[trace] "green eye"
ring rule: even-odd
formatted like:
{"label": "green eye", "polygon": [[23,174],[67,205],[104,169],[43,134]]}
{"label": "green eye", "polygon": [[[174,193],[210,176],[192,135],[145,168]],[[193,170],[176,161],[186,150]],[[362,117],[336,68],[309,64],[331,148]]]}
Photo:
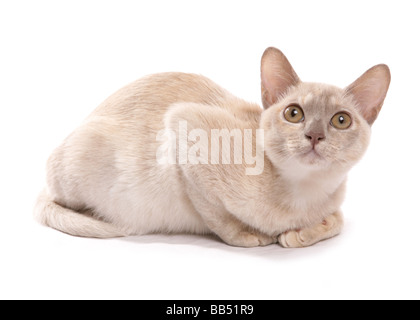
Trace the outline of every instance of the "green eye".
{"label": "green eye", "polygon": [[298,123],[304,120],[304,115],[303,111],[301,107],[297,105],[292,105],[288,107],[287,107],[284,112],[284,116],[286,120],[292,123]]}
{"label": "green eye", "polygon": [[352,119],[349,114],[348,114],[344,112],[340,112],[336,114],[335,114],[331,120],[331,125],[337,129],[342,130],[348,129],[351,125],[352,123]]}

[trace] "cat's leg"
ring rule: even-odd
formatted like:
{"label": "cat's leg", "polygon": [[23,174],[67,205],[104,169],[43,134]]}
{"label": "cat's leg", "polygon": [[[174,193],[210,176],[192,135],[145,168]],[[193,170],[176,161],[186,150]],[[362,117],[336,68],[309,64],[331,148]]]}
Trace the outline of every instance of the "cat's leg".
{"label": "cat's leg", "polygon": [[328,239],[337,235],[341,232],[343,224],[343,218],[341,212],[337,212],[327,217],[322,223],[321,223],[309,228],[305,228],[300,230],[291,230],[284,233],[280,235],[278,239],[279,243],[282,247],[289,248],[300,248],[310,246],[318,242],[323,240]]}
{"label": "cat's leg", "polygon": [[242,222],[225,209],[221,203],[214,199],[214,201],[209,201],[202,196],[197,190],[194,185],[186,188],[190,198],[193,202],[193,204],[196,209],[209,229],[226,243],[232,246],[245,247],[251,247],[266,246],[277,242],[277,237],[267,235],[259,231],[254,229]]}
{"label": "cat's leg", "polygon": [[277,242],[277,238],[262,233],[246,225],[230,214],[226,212],[212,212],[212,210],[201,211],[204,220],[209,228],[226,243],[233,246],[244,247],[251,247],[266,246]]}

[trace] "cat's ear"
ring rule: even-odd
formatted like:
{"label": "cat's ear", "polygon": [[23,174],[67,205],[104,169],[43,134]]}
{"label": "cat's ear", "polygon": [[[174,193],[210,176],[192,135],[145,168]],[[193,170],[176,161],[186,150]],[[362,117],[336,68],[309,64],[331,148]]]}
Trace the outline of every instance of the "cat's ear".
{"label": "cat's ear", "polygon": [[372,125],[379,113],[384,102],[390,83],[391,77],[390,70],[387,65],[381,64],[371,68],[367,71],[358,79],[345,89],[347,94],[351,94],[357,102],[357,107],[367,122]]}
{"label": "cat's ear", "polygon": [[272,105],[276,103],[281,96],[286,93],[289,87],[297,85],[300,81],[300,80],[285,55],[278,49],[270,47],[263,54],[261,62],[261,89],[263,106],[267,109]]}

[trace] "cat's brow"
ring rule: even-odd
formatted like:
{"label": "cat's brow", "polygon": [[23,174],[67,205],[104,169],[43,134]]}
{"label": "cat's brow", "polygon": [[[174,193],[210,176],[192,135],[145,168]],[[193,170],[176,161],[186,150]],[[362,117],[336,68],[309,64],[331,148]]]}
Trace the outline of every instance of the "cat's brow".
{"label": "cat's brow", "polygon": [[301,97],[300,102],[301,105],[308,104],[312,101],[313,97],[313,95],[311,92],[309,93],[305,96]]}

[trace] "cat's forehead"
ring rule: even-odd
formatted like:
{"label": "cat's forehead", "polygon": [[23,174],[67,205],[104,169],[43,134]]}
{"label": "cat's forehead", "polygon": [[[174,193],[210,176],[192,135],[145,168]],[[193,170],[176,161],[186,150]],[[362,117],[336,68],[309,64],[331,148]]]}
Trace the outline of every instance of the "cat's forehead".
{"label": "cat's forehead", "polygon": [[296,98],[303,104],[315,104],[334,105],[342,101],[343,94],[343,90],[339,88],[330,85],[314,83],[302,83],[297,89],[296,94]]}
{"label": "cat's forehead", "polygon": [[344,90],[334,86],[324,84],[316,83],[302,83],[294,89],[296,90],[291,91],[287,97],[289,102],[298,104],[309,112],[313,111],[318,113],[322,111],[329,112],[335,111],[337,108],[341,108],[348,104],[345,98]]}

